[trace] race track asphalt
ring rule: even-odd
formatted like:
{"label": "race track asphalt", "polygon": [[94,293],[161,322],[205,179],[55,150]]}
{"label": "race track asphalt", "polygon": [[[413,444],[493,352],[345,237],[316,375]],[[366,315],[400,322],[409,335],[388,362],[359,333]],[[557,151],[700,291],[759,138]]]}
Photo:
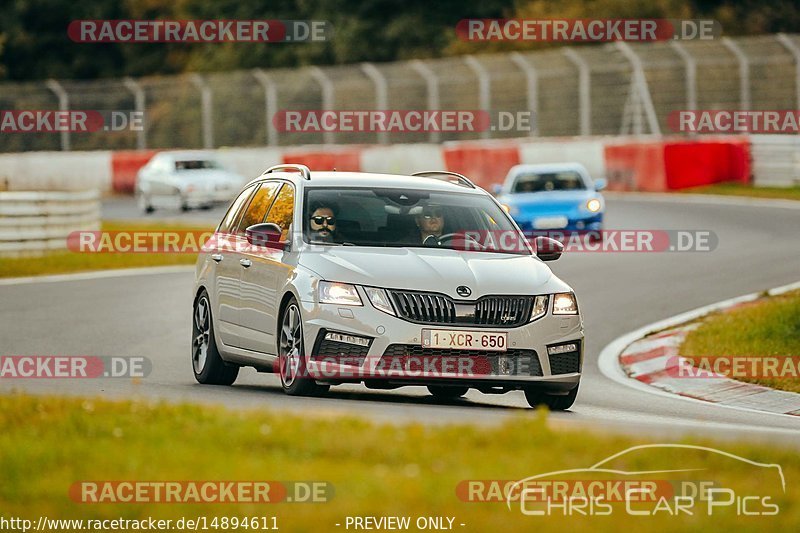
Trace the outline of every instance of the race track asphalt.
{"label": "race track asphalt", "polygon": [[[553,427],[589,427],[653,437],[674,438],[691,433],[721,439],[744,439],[800,445],[800,418],[728,409],[720,406],[657,396],[629,388],[605,377],[598,369],[597,357],[603,347],[617,337],[639,327],[706,304],[800,280],[800,209],[762,204],[716,203],[712,200],[640,195],[609,195],[607,229],[710,230],[720,242],[713,252],[621,253],[574,253],[550,264],[555,273],[575,288],[584,318],[587,338],[583,381],[576,405],[569,411],[550,415]],[[199,386],[193,379],[189,358],[192,270],[185,269],[166,273],[92,279],[0,285],[0,355],[64,355],[145,356],[153,361],[153,373],[145,379],[47,380],[0,379],[0,391],[20,390],[41,393],[201,402],[240,408],[285,410],[329,416],[347,414],[388,422],[465,423],[493,424],[513,416],[533,416],[521,392],[488,396],[472,390],[464,400],[445,403],[434,401],[422,387],[408,387],[392,391],[373,391],[354,384],[333,389],[326,398],[284,397],[276,376],[244,369],[234,387]],[[131,199],[107,200],[102,211],[105,218],[131,219],[139,216]],[[220,208],[209,212],[157,213],[156,217],[214,224],[222,214]]]}

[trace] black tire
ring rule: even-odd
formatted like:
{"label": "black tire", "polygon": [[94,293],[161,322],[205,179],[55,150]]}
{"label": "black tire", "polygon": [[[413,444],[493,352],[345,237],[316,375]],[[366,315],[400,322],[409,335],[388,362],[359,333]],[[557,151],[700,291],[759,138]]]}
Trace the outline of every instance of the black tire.
{"label": "black tire", "polygon": [[464,396],[468,391],[470,387],[460,386],[450,386],[432,385],[428,385],[427,388],[429,390],[430,394],[439,399],[455,399]]}
{"label": "black tire", "polygon": [[227,385],[233,385],[238,375],[239,367],[227,363],[221,358],[215,342],[210,302],[207,292],[204,289],[196,300],[193,310],[192,365],[195,378],[200,384]]}
{"label": "black tire", "polygon": [[527,401],[531,408],[535,408],[541,405],[546,405],[551,411],[562,411],[570,408],[574,403],[578,394],[579,386],[577,386],[565,395],[554,395],[545,393],[535,388],[526,388],[524,392]]}
{"label": "black tire", "polygon": [[144,193],[140,192],[137,195],[137,203],[139,207],[144,214],[152,214],[156,209],[152,206],[151,201]]}
{"label": "black tire", "polygon": [[307,371],[303,337],[303,323],[299,305],[293,296],[287,303],[281,315],[278,333],[279,340],[278,345],[278,372],[283,390],[289,396],[311,396],[323,394],[328,391],[329,385],[318,385],[314,379],[310,378]]}

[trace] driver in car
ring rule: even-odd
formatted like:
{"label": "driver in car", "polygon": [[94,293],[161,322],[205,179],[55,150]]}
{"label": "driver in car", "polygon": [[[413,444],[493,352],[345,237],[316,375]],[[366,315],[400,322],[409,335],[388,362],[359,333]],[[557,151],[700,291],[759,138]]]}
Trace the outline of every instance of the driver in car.
{"label": "driver in car", "polygon": [[335,205],[331,204],[316,203],[312,205],[311,214],[309,218],[310,232],[312,241],[331,243],[335,241],[337,237],[336,224],[336,212],[338,211]]}
{"label": "driver in car", "polygon": [[425,206],[421,214],[416,216],[416,223],[420,233],[420,241],[427,246],[440,246],[439,237],[443,235],[445,222],[442,208],[438,206]]}

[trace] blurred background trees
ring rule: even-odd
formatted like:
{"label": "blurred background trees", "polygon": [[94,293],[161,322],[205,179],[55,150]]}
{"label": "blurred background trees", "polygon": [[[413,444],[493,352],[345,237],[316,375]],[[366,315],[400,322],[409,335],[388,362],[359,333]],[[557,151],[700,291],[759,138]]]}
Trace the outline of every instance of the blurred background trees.
{"label": "blurred background trees", "polygon": [[[269,68],[352,63],[362,61],[387,61],[510,49],[528,49],[559,44],[531,42],[497,43],[468,43],[458,40],[453,29],[462,18],[623,18],[646,17],[685,18],[712,18],[721,22],[725,36],[796,31],[800,26],[800,2],[792,0],[437,0],[236,0],[5,0],[0,7],[0,79],[13,80],[56,78],[88,79],[173,73],[221,71],[259,67]],[[335,38],[325,43],[227,43],[191,44],[169,43],[141,44],[81,44],[70,41],[67,36],[67,24],[78,19],[307,19],[331,21]]]}

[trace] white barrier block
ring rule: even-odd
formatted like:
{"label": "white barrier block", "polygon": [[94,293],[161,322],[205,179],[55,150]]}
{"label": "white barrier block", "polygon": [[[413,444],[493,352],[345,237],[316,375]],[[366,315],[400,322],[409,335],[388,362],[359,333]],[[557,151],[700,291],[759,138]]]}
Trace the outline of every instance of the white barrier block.
{"label": "white barrier block", "polygon": [[282,157],[283,149],[275,147],[237,148],[232,147],[230,148],[221,148],[216,151],[216,155],[221,163],[233,171],[243,176],[248,181],[260,175],[269,167],[275,165],[282,163]]}
{"label": "white barrier block", "polygon": [[427,170],[441,170],[446,169],[442,146],[437,144],[396,144],[398,145],[369,147],[364,149],[361,153],[360,161],[361,171],[366,172],[397,174],[407,174]]}
{"label": "white barrier block", "polygon": [[95,189],[104,192],[111,191],[112,173],[110,151],[78,151],[74,152],[29,152],[0,154],[0,190],[20,191],[65,190],[69,191]]}
{"label": "white barrier block", "polygon": [[520,141],[520,153],[521,163],[526,164],[577,162],[585,166],[593,179],[606,178],[606,170],[604,148],[606,140],[601,138],[582,139],[578,138],[569,138],[560,140]]}
{"label": "white barrier block", "polygon": [[750,135],[751,146],[752,168],[753,181],[755,186],[789,187],[800,186],[800,138],[792,135]]}

